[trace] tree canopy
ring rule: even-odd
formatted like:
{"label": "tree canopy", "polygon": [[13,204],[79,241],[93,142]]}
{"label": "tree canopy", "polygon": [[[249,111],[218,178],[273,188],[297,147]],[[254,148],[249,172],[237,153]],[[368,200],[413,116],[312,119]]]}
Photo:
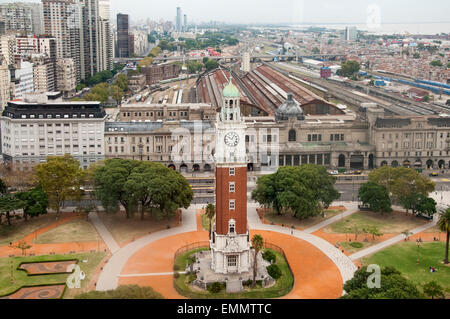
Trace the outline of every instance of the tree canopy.
{"label": "tree canopy", "polygon": [[193,192],[190,186],[186,180],[181,174],[158,163],[142,162],[130,160],[113,159],[105,162],[104,166],[97,167],[94,174],[94,187],[98,198],[107,212],[117,212],[122,204],[129,219],[139,206],[142,219],[146,211],[160,217],[168,217],[181,207],[188,208],[193,198]]}
{"label": "tree canopy", "polygon": [[354,277],[343,285],[347,294],[342,297],[342,299],[424,299],[423,295],[411,281],[402,276],[400,272],[394,268],[388,267],[381,269],[381,277],[380,288],[374,288],[370,289],[367,284],[372,273],[367,271],[367,267],[363,267],[355,273]]}
{"label": "tree canopy", "polygon": [[76,297],[76,299],[164,299],[162,295],[155,291],[150,287],[142,287],[135,285],[127,285],[125,286],[120,286],[116,289],[102,292],[98,291],[94,291],[82,294]]}
{"label": "tree canopy", "polygon": [[369,181],[382,185],[386,187],[391,196],[391,200],[395,203],[401,203],[409,196],[413,194],[420,194],[427,196],[435,190],[435,183],[428,178],[423,176],[413,169],[402,167],[394,168],[385,166],[371,172],[369,175]]}
{"label": "tree canopy", "polygon": [[83,192],[81,188],[85,179],[85,173],[80,166],[79,162],[69,154],[67,154],[63,157],[48,157],[46,163],[43,163],[35,167],[35,171],[37,182],[41,186],[43,191],[47,194],[49,202],[49,206],[56,211],[59,217],[61,207],[66,200],[73,199],[77,200],[82,196]]}
{"label": "tree canopy", "polygon": [[47,214],[47,210],[49,205],[48,196],[43,190],[41,186],[38,186],[28,191],[24,192],[17,193],[15,196],[23,202],[24,217],[26,221],[29,215],[31,218],[41,215]]}
{"label": "tree canopy", "polygon": [[356,76],[360,69],[360,65],[359,62],[350,60],[350,61],[343,62],[341,65],[341,69],[337,71],[337,74],[341,76],[348,77]]}
{"label": "tree canopy", "polygon": [[370,181],[361,186],[359,193],[359,197],[361,201],[362,201],[364,205],[368,205],[373,212],[379,212],[383,213],[392,211],[391,202],[387,188],[383,185],[380,185],[374,182]]}
{"label": "tree canopy", "polygon": [[333,187],[336,181],[334,177],[328,174],[325,168],[317,165],[310,164],[297,167],[281,167],[275,174],[263,176],[258,179],[257,187],[252,193],[252,198],[262,205],[274,208],[277,213],[281,214],[286,211],[292,211],[295,217],[301,219],[305,219],[320,214],[323,208],[327,208],[334,201],[340,198],[340,193]]}

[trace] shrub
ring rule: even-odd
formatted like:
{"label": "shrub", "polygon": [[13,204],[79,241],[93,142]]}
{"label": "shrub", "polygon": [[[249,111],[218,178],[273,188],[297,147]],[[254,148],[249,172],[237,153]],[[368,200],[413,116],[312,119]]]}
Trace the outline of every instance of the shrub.
{"label": "shrub", "polygon": [[175,272],[174,274],[174,278],[177,279],[180,277],[180,276],[179,272]]}
{"label": "shrub", "polygon": [[276,256],[273,252],[269,250],[265,250],[263,254],[262,255],[263,259],[269,262],[275,263],[276,261]]}
{"label": "shrub", "polygon": [[349,245],[352,246],[354,248],[359,249],[363,247],[364,246],[363,243],[357,242],[353,242]]}
{"label": "shrub", "polygon": [[98,291],[94,291],[87,293],[82,294],[75,297],[77,299],[163,299],[162,295],[156,292],[150,287],[140,287],[136,285],[129,285],[125,286],[120,286],[116,289],[103,292]]}
{"label": "shrub", "polygon": [[219,293],[223,288],[223,284],[219,282],[216,282],[208,286],[208,288],[207,288],[210,293]]}
{"label": "shrub", "polygon": [[173,270],[175,271],[179,271],[180,269],[181,268],[177,265],[174,265]]}
{"label": "shrub", "polygon": [[273,264],[267,267],[268,274],[272,277],[272,278],[276,280],[280,278],[282,274],[280,269],[279,268],[276,264]]}
{"label": "shrub", "polygon": [[188,277],[188,283],[191,283],[197,279],[197,274],[193,273],[195,274],[190,274]]}
{"label": "shrub", "polygon": [[187,258],[187,262],[189,266],[195,263],[196,262],[196,258],[195,256],[191,256]]}

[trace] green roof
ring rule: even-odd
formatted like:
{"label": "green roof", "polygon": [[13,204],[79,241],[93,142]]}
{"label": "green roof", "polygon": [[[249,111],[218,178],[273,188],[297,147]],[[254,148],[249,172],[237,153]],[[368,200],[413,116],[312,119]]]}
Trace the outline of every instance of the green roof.
{"label": "green roof", "polygon": [[232,82],[231,78],[230,77],[230,82],[226,85],[223,91],[223,96],[227,98],[236,98],[240,97],[240,94],[238,89]]}

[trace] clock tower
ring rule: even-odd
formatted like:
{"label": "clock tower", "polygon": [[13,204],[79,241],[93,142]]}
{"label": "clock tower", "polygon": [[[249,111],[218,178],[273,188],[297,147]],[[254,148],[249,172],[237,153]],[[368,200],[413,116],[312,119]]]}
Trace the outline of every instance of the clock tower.
{"label": "clock tower", "polygon": [[216,170],[216,220],[212,231],[210,243],[212,259],[211,266],[215,273],[228,274],[248,272],[251,268],[251,261],[252,257],[250,253],[251,248],[247,220],[247,163],[245,137],[246,131],[246,126],[240,111],[240,96],[239,91],[231,79],[223,91],[223,104],[221,110],[216,119],[216,150],[215,154]]}

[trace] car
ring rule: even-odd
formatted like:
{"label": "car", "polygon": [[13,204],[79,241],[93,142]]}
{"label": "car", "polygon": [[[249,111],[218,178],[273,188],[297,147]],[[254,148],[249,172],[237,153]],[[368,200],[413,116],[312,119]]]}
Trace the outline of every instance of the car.
{"label": "car", "polygon": [[433,172],[428,175],[431,177],[437,177],[440,175],[436,172]]}
{"label": "car", "polygon": [[339,175],[339,172],[335,170],[334,171],[330,171],[329,174],[332,175]]}
{"label": "car", "polygon": [[356,175],[361,175],[362,173],[362,171],[361,170],[357,170],[353,173]]}

